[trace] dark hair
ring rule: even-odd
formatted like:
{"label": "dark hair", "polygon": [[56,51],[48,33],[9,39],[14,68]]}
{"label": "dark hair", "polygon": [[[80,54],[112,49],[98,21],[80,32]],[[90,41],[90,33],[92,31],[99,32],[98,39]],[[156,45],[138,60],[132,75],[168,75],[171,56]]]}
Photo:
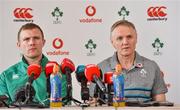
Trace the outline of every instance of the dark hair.
{"label": "dark hair", "polygon": [[136,32],[136,29],[133,23],[126,20],[118,20],[120,21],[116,21],[111,27],[111,34],[112,32],[116,27],[120,25],[127,26],[133,28]]}
{"label": "dark hair", "polygon": [[23,25],[21,25],[23,26],[19,29],[17,38],[19,42],[20,38],[20,34],[22,30],[34,29],[35,28],[39,29],[41,33],[43,38],[44,38],[44,34],[41,28],[39,28],[41,27],[36,24],[32,23],[28,23]]}

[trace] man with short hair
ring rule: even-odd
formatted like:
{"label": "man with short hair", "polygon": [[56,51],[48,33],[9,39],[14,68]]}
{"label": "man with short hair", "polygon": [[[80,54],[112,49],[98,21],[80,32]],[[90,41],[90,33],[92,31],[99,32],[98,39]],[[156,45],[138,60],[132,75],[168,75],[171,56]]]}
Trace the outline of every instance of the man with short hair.
{"label": "man with short hair", "polygon": [[134,24],[126,20],[119,20],[112,25],[111,30],[110,39],[113,46],[116,50],[116,51],[113,56],[110,57],[104,60],[97,65],[102,69],[102,73],[111,72],[115,72],[115,68],[118,63],[122,66],[122,74],[124,75],[125,79],[125,97],[126,101],[141,101],[146,102],[151,100],[160,101],[164,101],[166,100],[165,93],[168,91],[161,73],[159,66],[153,61],[149,59],[139,55],[137,51],[136,53],[137,35],[136,29],[134,25]]}
{"label": "man with short hair", "polygon": [[[42,53],[42,48],[44,47],[45,43],[44,35],[42,30],[37,24],[31,23],[27,23],[21,27],[18,33],[17,40],[17,46],[20,50],[22,55],[22,61],[19,62],[13,65],[0,74],[0,95],[6,95],[8,98],[7,102],[9,106],[10,105],[14,102],[16,101],[16,96],[18,91],[22,90],[28,80],[29,76],[27,74],[27,67],[32,64],[37,64],[41,66],[42,67],[42,71],[40,75],[37,79],[33,81],[32,85],[35,91],[35,96],[33,100],[33,101],[43,105],[49,105],[49,95],[47,85],[48,84],[45,72],[45,66],[48,62],[48,58]],[[65,88],[66,83],[65,78],[66,80],[65,75],[63,75],[62,82],[62,97],[66,96],[66,86]]]}

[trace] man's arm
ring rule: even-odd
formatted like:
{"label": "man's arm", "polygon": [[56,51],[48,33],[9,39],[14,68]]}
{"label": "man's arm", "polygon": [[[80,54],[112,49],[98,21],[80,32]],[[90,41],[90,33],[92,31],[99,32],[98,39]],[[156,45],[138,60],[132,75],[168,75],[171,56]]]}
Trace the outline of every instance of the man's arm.
{"label": "man's arm", "polygon": [[6,86],[5,81],[4,73],[0,73],[0,107],[4,107],[4,106],[8,107],[8,104],[5,102],[7,101],[9,96],[7,94],[7,90]]}
{"label": "man's arm", "polygon": [[[166,97],[165,94],[161,93],[163,94],[158,94],[153,97],[154,100],[157,101],[166,101]],[[160,71],[162,76],[163,76],[163,72],[161,71]]]}
{"label": "man's arm", "polygon": [[0,73],[0,95],[7,95],[7,90],[5,80],[4,72],[2,73]]}

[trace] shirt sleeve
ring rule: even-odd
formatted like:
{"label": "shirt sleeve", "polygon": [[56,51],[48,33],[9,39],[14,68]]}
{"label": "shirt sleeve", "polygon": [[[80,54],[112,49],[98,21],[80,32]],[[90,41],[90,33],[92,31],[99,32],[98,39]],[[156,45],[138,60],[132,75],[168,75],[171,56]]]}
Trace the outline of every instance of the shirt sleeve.
{"label": "shirt sleeve", "polygon": [[0,74],[0,95],[7,95],[8,96],[7,86],[5,80],[6,80],[4,71],[3,73]]}
{"label": "shirt sleeve", "polygon": [[162,94],[168,92],[168,90],[165,84],[165,82],[162,74],[161,73],[159,66],[155,63],[155,69],[156,67],[155,73],[155,77],[153,86],[152,90],[152,94],[153,96],[158,94]]}

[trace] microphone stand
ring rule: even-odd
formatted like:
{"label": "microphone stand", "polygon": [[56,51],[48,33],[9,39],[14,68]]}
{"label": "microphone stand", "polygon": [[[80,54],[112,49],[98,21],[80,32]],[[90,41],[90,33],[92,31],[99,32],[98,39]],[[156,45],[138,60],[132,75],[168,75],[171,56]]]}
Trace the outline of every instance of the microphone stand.
{"label": "microphone stand", "polygon": [[29,78],[24,88],[22,88],[24,89],[18,92],[16,103],[15,101],[12,105],[18,107],[32,107],[45,108],[45,105],[41,104],[38,103],[33,101],[33,99],[35,95],[35,91],[32,85],[32,84],[34,80],[34,74],[32,74]]}
{"label": "microphone stand", "polygon": [[[32,88],[33,79],[34,81],[33,77],[34,79],[34,74],[31,75],[33,76],[30,76],[27,83],[26,82],[25,91],[25,98],[26,98],[24,102],[24,104],[31,103],[33,99],[34,94],[32,95],[31,96],[31,91],[35,91],[34,90],[33,86]],[[33,93],[34,93],[35,92],[33,92]]]}
{"label": "microphone stand", "polygon": [[108,92],[107,90],[108,94],[108,106],[112,106],[113,100],[113,95],[112,91],[113,93],[112,88],[113,85],[111,84],[107,84],[107,86]]}
{"label": "microphone stand", "polygon": [[106,104],[106,101],[104,100],[105,98],[104,94],[106,93],[103,93],[100,89],[96,83],[96,85],[94,91],[94,98],[97,98],[95,99],[99,98],[98,99],[96,103],[95,102],[95,106],[97,106],[97,103],[98,102],[99,105],[102,106],[102,104]]}
{"label": "microphone stand", "polygon": [[65,103],[64,104],[70,105],[70,103],[68,102],[72,101],[76,104],[77,102],[80,106],[81,102],[72,97],[72,80],[70,72],[71,74],[71,70],[69,68],[65,68],[65,71],[67,71],[66,77],[67,81],[67,93],[66,97],[65,97],[61,100]]}
{"label": "microphone stand", "polygon": [[[0,107],[6,106],[6,107],[10,108],[8,104],[5,102],[8,98],[6,95],[0,95],[0,102],[2,102],[2,106],[1,104]],[[3,106],[3,104],[4,104],[4,105]]]}
{"label": "microphone stand", "polygon": [[80,82],[81,82],[81,99],[83,100],[83,104],[82,102],[81,107],[87,107],[91,105],[87,103],[86,104],[86,100],[89,100],[89,96],[90,98],[89,93],[89,88],[87,86],[87,80],[82,78]]}

